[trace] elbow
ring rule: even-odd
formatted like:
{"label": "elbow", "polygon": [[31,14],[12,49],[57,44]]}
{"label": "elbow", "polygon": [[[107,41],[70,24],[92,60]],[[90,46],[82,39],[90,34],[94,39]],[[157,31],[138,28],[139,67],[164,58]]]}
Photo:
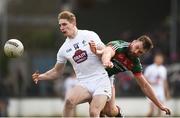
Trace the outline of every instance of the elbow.
{"label": "elbow", "polygon": [[142,78],[137,79],[139,80],[138,83],[140,85],[141,89],[145,90],[145,89],[149,88],[150,85],[149,84],[146,79],[142,77]]}
{"label": "elbow", "polygon": [[113,57],[115,55],[115,51],[110,47],[108,47],[104,49],[103,53],[104,55],[108,55],[109,57]]}
{"label": "elbow", "polygon": [[149,87],[148,83],[144,83],[142,87],[144,88],[142,89],[147,89]]}

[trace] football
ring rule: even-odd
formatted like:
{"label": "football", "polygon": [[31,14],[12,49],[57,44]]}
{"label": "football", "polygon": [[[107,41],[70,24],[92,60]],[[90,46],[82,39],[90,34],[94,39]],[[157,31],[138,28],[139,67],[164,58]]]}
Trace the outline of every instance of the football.
{"label": "football", "polygon": [[24,47],[21,41],[20,41],[16,39],[11,39],[7,41],[4,46],[4,52],[7,57],[14,58],[22,56],[22,55],[24,51]]}

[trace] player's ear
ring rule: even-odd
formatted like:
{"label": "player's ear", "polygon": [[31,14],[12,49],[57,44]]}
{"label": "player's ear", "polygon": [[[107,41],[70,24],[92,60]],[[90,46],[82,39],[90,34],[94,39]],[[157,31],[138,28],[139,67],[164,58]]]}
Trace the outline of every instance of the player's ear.
{"label": "player's ear", "polygon": [[72,23],[75,27],[76,25],[76,21],[72,21]]}

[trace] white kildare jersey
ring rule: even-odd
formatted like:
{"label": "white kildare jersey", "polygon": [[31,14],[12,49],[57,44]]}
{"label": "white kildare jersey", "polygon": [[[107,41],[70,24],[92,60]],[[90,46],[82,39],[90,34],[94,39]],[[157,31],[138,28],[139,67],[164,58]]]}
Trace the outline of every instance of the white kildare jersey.
{"label": "white kildare jersey", "polygon": [[107,73],[102,64],[100,59],[90,50],[89,42],[92,40],[98,45],[104,45],[102,41],[100,39],[98,35],[94,32],[86,30],[78,30],[77,35],[72,39],[67,38],[64,43],[59,50],[57,54],[57,63],[65,63],[69,60],[72,65],[76,74],[77,79],[82,80],[88,78],[88,79],[101,78],[107,76]]}
{"label": "white kildare jersey", "polygon": [[167,78],[167,72],[166,68],[162,65],[159,66],[155,64],[152,64],[146,68],[144,74],[149,82],[150,82],[151,85],[155,91],[156,95],[161,99],[163,100],[164,98],[164,80],[168,79]]}

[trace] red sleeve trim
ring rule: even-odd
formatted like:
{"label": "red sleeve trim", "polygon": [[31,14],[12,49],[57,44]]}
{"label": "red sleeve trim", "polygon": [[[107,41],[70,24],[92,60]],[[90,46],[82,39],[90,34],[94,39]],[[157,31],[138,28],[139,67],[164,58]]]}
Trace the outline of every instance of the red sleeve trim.
{"label": "red sleeve trim", "polygon": [[134,75],[134,76],[138,77],[142,76],[142,72],[137,72],[133,73]]}

